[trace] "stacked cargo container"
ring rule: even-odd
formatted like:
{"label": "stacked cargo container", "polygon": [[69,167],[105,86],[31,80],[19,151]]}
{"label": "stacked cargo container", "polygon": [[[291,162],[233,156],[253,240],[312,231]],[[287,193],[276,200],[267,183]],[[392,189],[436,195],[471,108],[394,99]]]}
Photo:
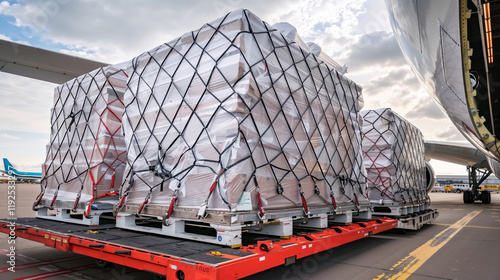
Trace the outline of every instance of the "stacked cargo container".
{"label": "stacked cargo container", "polygon": [[368,175],[368,192],[375,214],[396,215],[404,215],[419,211],[427,202],[427,191],[424,141],[423,136],[419,129],[388,108],[362,111],[363,121],[363,146],[364,160]]}
{"label": "stacked cargo container", "polygon": [[126,152],[125,145],[121,129],[121,120],[124,110],[123,99],[127,78],[126,74],[120,69],[113,67],[104,67],[81,76],[57,87],[54,93],[54,105],[51,111],[51,129],[50,142],[47,146],[46,160],[43,166],[43,174],[41,184],[41,192],[34,204],[34,208],[46,214],[47,208],[59,210],[67,214],[70,210],[83,213],[88,219],[92,210],[106,210],[111,213],[113,204],[118,200],[118,193],[123,177],[123,171],[125,167]]}
{"label": "stacked cargo container", "polygon": [[[240,222],[260,220],[270,213],[280,213],[281,217],[291,217],[293,211],[300,210],[303,216],[319,213],[333,213],[334,209],[350,210],[369,209],[361,149],[361,138],[358,115],[361,105],[361,88],[314,55],[305,47],[299,45],[246,10],[239,10],[136,57],[127,71],[130,75],[125,96],[126,109],[123,125],[127,150],[127,169],[120,195],[120,202],[116,207],[116,212],[149,216],[228,223],[222,216],[229,216]],[[245,215],[242,221],[236,218]]]}

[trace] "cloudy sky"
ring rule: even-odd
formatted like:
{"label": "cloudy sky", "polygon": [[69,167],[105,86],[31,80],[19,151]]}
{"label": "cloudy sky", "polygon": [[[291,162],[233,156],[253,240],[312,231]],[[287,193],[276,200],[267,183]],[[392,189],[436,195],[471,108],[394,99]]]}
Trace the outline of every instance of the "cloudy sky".
{"label": "cloudy sky", "polygon": [[[55,51],[113,64],[125,61],[170,40],[239,8],[247,8],[269,24],[288,22],[295,26],[304,41],[312,41],[321,46],[322,50],[340,63],[348,66],[347,76],[363,87],[365,109],[389,107],[415,124],[429,140],[464,142],[465,140],[424,91],[414,76],[401,53],[392,32],[384,2],[380,0],[299,0],[295,1],[283,0],[224,0],[204,1],[200,0],[168,1],[108,1],[90,0],[82,1],[52,0],[44,1],[0,1],[0,38]],[[50,124],[49,116],[52,105],[53,89],[56,85],[0,72],[0,157],[7,157],[20,169],[27,171],[39,171],[45,158],[45,145],[49,142]],[[431,161],[438,174],[466,174],[465,167],[436,161]]]}

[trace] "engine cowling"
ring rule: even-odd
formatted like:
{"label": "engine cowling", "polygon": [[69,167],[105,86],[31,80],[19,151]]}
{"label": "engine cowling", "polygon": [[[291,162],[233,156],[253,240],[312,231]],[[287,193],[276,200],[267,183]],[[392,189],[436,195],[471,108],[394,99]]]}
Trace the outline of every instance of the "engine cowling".
{"label": "engine cowling", "polygon": [[430,164],[430,163],[426,161],[425,163],[426,169],[426,177],[427,189],[427,193],[430,193],[434,187],[436,181],[436,177],[435,172],[433,168]]}

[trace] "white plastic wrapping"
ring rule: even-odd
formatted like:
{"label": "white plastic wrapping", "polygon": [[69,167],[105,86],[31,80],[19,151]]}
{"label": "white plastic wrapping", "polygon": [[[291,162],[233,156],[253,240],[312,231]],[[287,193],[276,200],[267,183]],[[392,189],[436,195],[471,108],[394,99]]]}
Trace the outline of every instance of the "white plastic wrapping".
{"label": "white plastic wrapping", "polygon": [[[361,88],[318,59],[312,54],[246,10],[238,10],[158,47],[135,58],[128,72],[130,76],[125,97],[124,135],[127,146],[127,169],[121,192],[121,202],[117,207],[119,211],[136,211],[142,214],[158,214],[157,208],[165,213],[175,197],[174,217],[178,209],[198,209],[208,198],[208,209],[235,213],[239,211],[258,211],[260,200],[264,210],[278,210],[328,207],[332,205],[331,193],[339,205],[349,205],[361,201],[367,201],[358,116],[361,105]],[[213,183],[216,189],[210,193]]]}
{"label": "white plastic wrapping", "polygon": [[54,95],[54,105],[51,111],[51,131],[50,142],[47,146],[46,160],[43,166],[43,174],[41,183],[42,191],[37,200],[37,206],[81,210],[88,208],[91,202],[99,202],[111,204],[115,203],[118,198],[117,192],[123,177],[123,172],[125,168],[126,150],[121,128],[121,121],[124,110],[123,95],[125,91],[127,76],[122,70],[110,66],[95,70],[65,83],[55,88]]}
{"label": "white plastic wrapping", "polygon": [[362,128],[363,134],[363,148],[364,160],[368,176],[368,189],[371,202],[376,205],[387,203],[397,204],[401,206],[418,206],[425,198],[426,192],[424,146],[423,136],[420,130],[388,108],[361,111],[364,121]]}

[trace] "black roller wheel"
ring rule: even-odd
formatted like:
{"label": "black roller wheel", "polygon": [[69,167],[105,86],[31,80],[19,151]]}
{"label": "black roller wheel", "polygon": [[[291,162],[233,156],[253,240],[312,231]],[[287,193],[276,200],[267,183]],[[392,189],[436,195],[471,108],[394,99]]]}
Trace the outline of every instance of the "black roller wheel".
{"label": "black roller wheel", "polygon": [[96,265],[100,268],[104,268],[108,266],[109,264],[109,262],[103,260],[97,259],[95,259]]}
{"label": "black roller wheel", "polygon": [[166,276],[159,275],[157,274],[153,274],[153,279],[156,280],[166,280]]}
{"label": "black roller wheel", "polygon": [[457,189],[456,192],[457,193],[461,193],[463,191],[461,189]]}
{"label": "black roller wheel", "polygon": [[464,203],[468,204],[471,203],[472,203],[472,195],[471,191],[464,191],[463,194],[463,199]]}
{"label": "black roller wheel", "polygon": [[482,191],[481,194],[481,200],[483,204],[489,204],[491,201],[491,197],[490,193],[486,191]]}

